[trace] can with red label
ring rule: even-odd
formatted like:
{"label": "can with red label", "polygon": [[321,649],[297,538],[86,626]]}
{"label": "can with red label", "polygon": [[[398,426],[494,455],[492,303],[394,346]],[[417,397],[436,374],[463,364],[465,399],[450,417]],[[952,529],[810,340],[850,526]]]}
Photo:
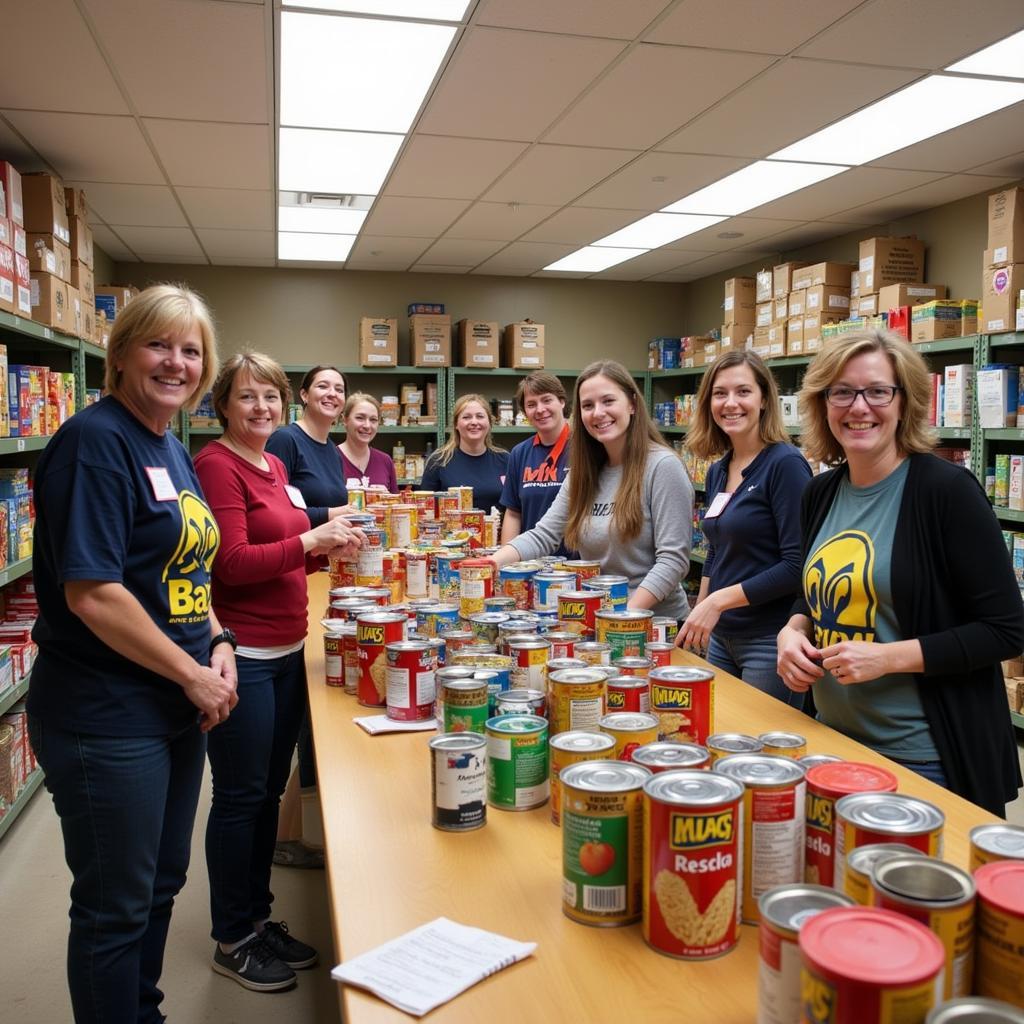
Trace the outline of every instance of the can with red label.
{"label": "can with red label", "polygon": [[975,990],[979,995],[999,999],[1024,1009],[1024,862],[1010,860],[984,864],[974,874],[978,895],[977,948]]}
{"label": "can with red label", "polygon": [[601,575],[601,562],[594,560],[571,559],[563,561],[557,565],[557,569],[575,573],[577,580],[577,588],[582,589],[584,581]]}
{"label": "can with red label", "polygon": [[649,683],[646,677],[627,675],[617,675],[609,678],[607,682],[607,704],[609,711],[625,711],[641,713],[648,713],[650,709]]}
{"label": "can with red label", "polygon": [[619,676],[636,676],[646,678],[654,666],[653,660],[645,656],[624,656],[612,659],[611,666]]}
{"label": "can with red label", "polygon": [[458,565],[460,604],[460,613],[464,619],[484,612],[484,600],[494,594],[494,564],[490,559],[463,558]]}
{"label": "can with red label", "polygon": [[599,722],[600,730],[615,738],[614,758],[623,761],[631,761],[633,752],[639,747],[656,741],[659,722],[655,716],[648,713],[618,711],[602,716]]}
{"label": "can with red label", "polygon": [[346,693],[352,695],[358,695],[360,671],[357,636],[358,630],[357,622],[353,620],[345,623],[339,631],[342,645],[343,679],[343,685]]}
{"label": "can with red label", "polygon": [[[342,637],[340,632],[329,629],[324,635],[325,663],[325,682],[327,686],[344,687],[344,672],[342,648]],[[342,620],[335,620],[342,624]]]}
{"label": "can with red label", "polygon": [[[612,574],[602,574],[585,579],[579,589],[596,591],[602,596],[602,609],[609,611],[625,611],[627,607],[629,594],[628,589],[628,576]],[[651,620],[654,613],[649,613]]]}
{"label": "can with red label", "polygon": [[649,673],[648,680],[650,687],[650,709],[660,718],[659,739],[677,742],[703,744],[713,732],[714,720],[714,671],[688,666],[668,666],[654,669]]}
{"label": "can with red label", "polygon": [[519,562],[502,567],[499,571],[499,588],[503,595],[513,598],[518,609],[527,611],[533,607],[534,599],[534,589],[533,578],[541,568],[541,562]]}
{"label": "can with red label", "polygon": [[842,887],[836,883],[835,856],[836,835],[834,810],[836,800],[850,793],[865,792],[895,792],[898,783],[896,776],[886,768],[866,763],[841,761],[814,766],[807,772],[806,825],[806,856],[805,879],[808,883]]}
{"label": "can with red label", "polygon": [[560,784],[561,771],[573,764],[585,761],[604,760],[610,758],[615,740],[607,734],[578,730],[574,730],[551,736],[549,740],[551,812],[551,821],[556,825],[560,824],[561,795]]}
{"label": "can with red label", "polygon": [[710,753],[705,747],[694,744],[655,741],[637,748],[632,755],[634,762],[650,768],[653,773],[682,769],[706,769],[710,767]]}
{"label": "can with red label", "polygon": [[653,618],[653,612],[644,609],[626,610],[612,610],[602,609],[595,614],[595,640],[610,644],[612,661],[625,656],[643,656],[649,637],[650,623]]}
{"label": "can with red label", "polygon": [[556,659],[573,658],[575,644],[578,639],[578,634],[558,629],[548,629],[541,633],[542,637],[548,641],[551,646],[550,651],[550,658]]}
{"label": "can with red label", "polygon": [[801,956],[801,1021],[805,1024],[906,1024],[923,1021],[929,1010],[942,1000],[944,953],[940,940],[923,925],[903,915],[879,908],[858,906],[826,909],[804,923],[797,937]]}
{"label": "can with red label", "polygon": [[654,775],[644,783],[644,827],[645,841],[642,930],[645,941],[657,952],[684,959],[704,960],[724,954],[736,945],[740,932],[740,899],[742,844],[742,784],[719,773],[679,769]]}
{"label": "can with red label", "polygon": [[408,620],[405,614],[378,611],[359,614],[357,618],[357,643],[360,674],[357,695],[360,704],[371,707],[386,707],[386,690],[387,668],[386,644],[405,640]]}
{"label": "can with red label", "polygon": [[435,694],[435,675],[437,667],[437,657],[435,651],[426,640],[405,640],[386,644],[386,714],[388,718],[400,721],[424,721],[433,717]]}
{"label": "can with red label", "polygon": [[592,635],[595,628],[595,614],[601,607],[601,593],[591,590],[568,590],[559,592],[557,596],[558,617],[560,621],[567,623],[573,623],[581,627],[581,631]]}
{"label": "can with red label", "polygon": [[378,607],[377,603],[364,597],[350,598],[333,599],[328,608],[328,618],[350,621],[354,621],[359,612]]}
{"label": "can with red label", "polygon": [[645,655],[653,662],[654,667],[659,667],[671,665],[672,654],[675,649],[675,645],[670,642],[665,642],[656,641],[646,643]]}
{"label": "can with red label", "polygon": [[969,833],[970,843],[970,859],[969,868],[973,872],[982,864],[1000,860],[1018,860],[1024,862],[1024,827],[1000,822],[973,827]]}
{"label": "can with red label", "polygon": [[513,661],[511,683],[512,687],[546,690],[546,679],[545,666],[550,650],[550,645],[546,639],[536,636],[512,638],[508,642],[508,655]]}

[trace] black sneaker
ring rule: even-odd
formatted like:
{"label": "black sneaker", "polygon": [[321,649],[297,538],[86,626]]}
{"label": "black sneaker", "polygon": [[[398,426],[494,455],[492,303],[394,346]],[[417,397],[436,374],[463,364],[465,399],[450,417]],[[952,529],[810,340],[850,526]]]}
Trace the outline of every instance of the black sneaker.
{"label": "black sneaker", "polygon": [[315,949],[291,936],[287,925],[284,921],[276,922],[267,920],[264,925],[264,929],[260,936],[263,942],[281,963],[292,969],[302,969],[314,966],[318,961],[318,954]]}
{"label": "black sneaker", "polygon": [[231,978],[247,989],[265,992],[285,990],[292,987],[298,982],[294,971],[283,963],[261,937],[254,935],[231,953],[225,953],[216,945],[212,967],[215,972]]}

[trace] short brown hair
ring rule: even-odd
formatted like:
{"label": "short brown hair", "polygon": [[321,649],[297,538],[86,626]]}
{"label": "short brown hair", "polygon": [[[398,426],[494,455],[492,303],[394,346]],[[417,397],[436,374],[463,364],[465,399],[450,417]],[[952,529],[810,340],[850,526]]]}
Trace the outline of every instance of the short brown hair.
{"label": "short brown hair", "polygon": [[552,374],[544,371],[534,371],[520,380],[515,393],[515,402],[519,409],[525,414],[525,399],[527,395],[536,396],[546,394],[553,394],[559,399],[565,412],[568,399],[565,389],[559,378]]}
{"label": "short brown hair", "polygon": [[234,379],[241,373],[246,372],[256,381],[269,384],[277,389],[281,396],[283,416],[287,414],[287,409],[292,393],[288,378],[281,366],[272,358],[261,353],[245,351],[231,356],[223,366],[213,386],[213,405],[219,422],[225,430],[228,426],[225,410]]}

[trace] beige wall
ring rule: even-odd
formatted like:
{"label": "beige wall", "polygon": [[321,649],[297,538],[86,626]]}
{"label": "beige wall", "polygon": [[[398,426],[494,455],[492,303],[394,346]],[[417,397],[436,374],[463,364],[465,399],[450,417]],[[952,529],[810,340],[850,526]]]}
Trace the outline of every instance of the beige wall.
{"label": "beige wall", "polygon": [[114,276],[116,273],[115,263],[104,251],[97,246],[94,246],[94,278],[96,284],[107,285],[117,284],[117,282]]}
{"label": "beige wall", "polygon": [[466,317],[506,323],[527,318],[546,324],[547,366],[558,369],[578,368],[598,357],[619,359],[635,370],[647,368],[647,343],[652,337],[681,335],[685,321],[681,285],[525,278],[287,269],[121,264],[116,265],[117,283],[141,286],[160,280],[186,280],[207,298],[219,323],[222,353],[227,354],[249,344],[287,364],[326,362],[358,366],[357,329],[359,316],[396,316],[399,321],[399,359],[404,365],[409,363],[406,309],[411,301],[443,301],[454,320]]}

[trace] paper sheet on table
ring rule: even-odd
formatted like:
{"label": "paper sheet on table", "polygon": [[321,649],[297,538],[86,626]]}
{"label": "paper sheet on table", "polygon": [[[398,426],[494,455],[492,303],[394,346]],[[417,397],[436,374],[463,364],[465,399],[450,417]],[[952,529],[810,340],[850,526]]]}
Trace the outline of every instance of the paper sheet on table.
{"label": "paper sheet on table", "polygon": [[456,923],[441,917],[334,968],[331,973],[335,980],[367,989],[398,1008],[416,1016],[422,1016],[498,971],[531,955],[538,944],[512,940],[490,932]]}
{"label": "paper sheet on table", "polygon": [[390,719],[385,715],[355,717],[352,721],[372,735],[395,732],[411,732],[433,730],[437,727],[435,718],[416,721],[402,721]]}

